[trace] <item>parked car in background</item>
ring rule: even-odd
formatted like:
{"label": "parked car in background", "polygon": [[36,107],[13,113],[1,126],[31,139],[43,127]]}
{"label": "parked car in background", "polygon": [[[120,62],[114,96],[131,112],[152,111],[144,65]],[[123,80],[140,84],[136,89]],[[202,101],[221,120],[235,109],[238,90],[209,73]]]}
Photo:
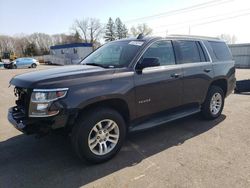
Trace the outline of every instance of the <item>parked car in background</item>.
{"label": "parked car in background", "polygon": [[4,65],[1,61],[0,64],[0,68],[3,68]]}
{"label": "parked car in background", "polygon": [[36,68],[39,64],[38,60],[37,60],[33,58],[19,58],[7,64],[6,62],[4,65],[4,67],[9,69],[24,68]]}

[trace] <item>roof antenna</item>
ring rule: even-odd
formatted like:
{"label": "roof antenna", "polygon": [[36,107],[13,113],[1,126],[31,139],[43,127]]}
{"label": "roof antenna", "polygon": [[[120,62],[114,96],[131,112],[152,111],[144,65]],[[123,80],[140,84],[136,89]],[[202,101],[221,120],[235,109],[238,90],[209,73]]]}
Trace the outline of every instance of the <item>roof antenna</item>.
{"label": "roof antenna", "polygon": [[140,33],[137,38],[138,39],[143,39],[144,35],[143,37],[143,33]]}

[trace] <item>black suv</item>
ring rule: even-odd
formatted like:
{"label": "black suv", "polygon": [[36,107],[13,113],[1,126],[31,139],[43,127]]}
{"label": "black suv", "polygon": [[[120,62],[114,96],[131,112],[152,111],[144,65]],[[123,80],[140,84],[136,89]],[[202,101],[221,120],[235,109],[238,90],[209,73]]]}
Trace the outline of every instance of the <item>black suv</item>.
{"label": "black suv", "polygon": [[119,40],[105,44],[87,57],[78,65],[68,66],[18,75],[10,80],[10,84],[15,87],[14,92],[17,97],[16,106],[9,109],[8,119],[16,128],[25,133],[30,134],[35,133],[44,134],[56,129],[63,128],[68,132],[72,139],[73,147],[79,157],[95,163],[103,162],[113,157],[120,149],[127,133],[131,131],[137,131],[149,128],[199,112],[205,119],[214,119],[221,115],[224,103],[224,98],[232,92],[235,86],[235,69],[231,54],[225,42],[212,38],[184,36],[171,36],[166,38],[152,37],[140,37],[132,39]]}

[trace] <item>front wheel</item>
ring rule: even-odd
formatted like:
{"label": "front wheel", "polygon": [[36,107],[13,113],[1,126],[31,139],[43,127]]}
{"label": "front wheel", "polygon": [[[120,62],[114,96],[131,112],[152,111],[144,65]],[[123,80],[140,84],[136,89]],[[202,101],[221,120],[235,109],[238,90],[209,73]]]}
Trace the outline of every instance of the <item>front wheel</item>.
{"label": "front wheel", "polygon": [[214,119],[220,116],[224,106],[224,93],[222,89],[220,87],[216,86],[211,86],[208,91],[207,96],[204,103],[203,104],[201,110],[202,116],[206,119]]}
{"label": "front wheel", "polygon": [[90,162],[95,163],[100,163],[108,160],[112,158],[116,154],[117,154],[120,149],[125,138],[126,132],[126,126],[123,117],[116,111],[112,109],[106,108],[99,109],[95,109],[90,113],[86,114],[78,119],[77,123],[72,131],[72,144],[75,151],[79,157],[85,159]]}

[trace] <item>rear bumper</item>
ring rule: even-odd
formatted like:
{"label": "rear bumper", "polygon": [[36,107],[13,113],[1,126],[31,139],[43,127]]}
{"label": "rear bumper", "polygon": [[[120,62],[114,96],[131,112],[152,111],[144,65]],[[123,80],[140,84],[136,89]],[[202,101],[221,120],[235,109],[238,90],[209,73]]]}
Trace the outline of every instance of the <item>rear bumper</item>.
{"label": "rear bumper", "polygon": [[231,76],[228,80],[228,89],[227,90],[226,97],[232,93],[236,87],[236,80],[235,76]]}

